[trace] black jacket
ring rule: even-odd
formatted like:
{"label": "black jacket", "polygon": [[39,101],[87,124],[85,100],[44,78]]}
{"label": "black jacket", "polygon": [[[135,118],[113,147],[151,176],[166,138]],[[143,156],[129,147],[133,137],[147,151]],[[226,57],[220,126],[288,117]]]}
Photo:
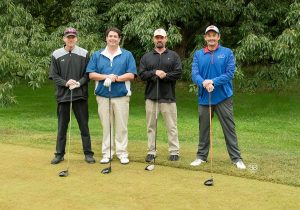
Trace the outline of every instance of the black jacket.
{"label": "black jacket", "polygon": [[[176,82],[181,76],[182,72],[182,67],[179,55],[174,51],[167,49],[161,54],[158,53],[154,50],[147,53],[141,58],[139,70],[139,76],[142,80],[147,82],[145,92],[145,99],[158,100],[161,102],[176,102],[175,92],[175,88]],[[164,70],[167,74],[165,78],[161,79],[155,75],[155,70]],[[158,96],[157,93],[157,87],[158,89]]]}
{"label": "black jacket", "polygon": [[75,48],[69,52],[62,48],[58,49],[53,52],[51,60],[51,64],[49,74],[49,79],[53,80],[56,86],[56,99],[58,103],[62,102],[66,102],[70,101],[70,92],[69,88],[65,86],[69,79],[74,79],[80,83],[80,87],[73,89],[73,101],[80,99],[87,100],[88,96],[88,76],[86,73],[86,67],[88,63],[89,59],[88,51],[75,45]]}

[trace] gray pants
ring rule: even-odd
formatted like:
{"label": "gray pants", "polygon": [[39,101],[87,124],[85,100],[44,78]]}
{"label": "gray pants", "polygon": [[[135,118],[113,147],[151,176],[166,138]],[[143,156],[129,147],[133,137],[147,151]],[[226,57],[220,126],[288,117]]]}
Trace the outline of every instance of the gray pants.
{"label": "gray pants", "polygon": [[[233,104],[231,97],[216,105],[212,105],[212,118],[215,111],[220,121],[225,138],[227,148],[230,158],[233,162],[237,162],[241,158],[240,151],[239,151],[237,138],[235,130],[235,125],[233,115]],[[197,158],[199,158],[206,161],[208,154],[210,145],[209,136],[209,106],[198,105],[199,117],[199,142],[197,154]]]}

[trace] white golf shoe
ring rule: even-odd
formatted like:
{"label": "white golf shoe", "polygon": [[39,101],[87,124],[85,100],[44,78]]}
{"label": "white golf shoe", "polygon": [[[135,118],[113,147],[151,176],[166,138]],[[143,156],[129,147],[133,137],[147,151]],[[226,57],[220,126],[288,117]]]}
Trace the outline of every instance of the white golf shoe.
{"label": "white golf shoe", "polygon": [[203,161],[202,159],[198,159],[197,157],[197,159],[193,161],[190,165],[193,166],[198,166],[207,161]]}
{"label": "white golf shoe", "polygon": [[100,161],[101,164],[106,164],[110,162],[110,159],[107,157],[103,157]]}
{"label": "white golf shoe", "polygon": [[246,167],[242,160],[240,160],[242,159],[238,160],[235,164],[238,169],[246,169]]}
{"label": "white golf shoe", "polygon": [[121,157],[120,159],[120,163],[123,164],[128,164],[129,163],[129,159],[126,157]]}

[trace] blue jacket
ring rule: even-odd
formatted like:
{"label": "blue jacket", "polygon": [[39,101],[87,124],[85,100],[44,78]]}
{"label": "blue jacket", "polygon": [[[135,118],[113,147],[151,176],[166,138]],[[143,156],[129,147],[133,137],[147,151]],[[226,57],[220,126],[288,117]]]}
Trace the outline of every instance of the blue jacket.
{"label": "blue jacket", "polygon": [[207,47],[200,50],[196,51],[193,58],[192,69],[192,79],[194,83],[198,86],[198,105],[208,105],[208,93],[202,84],[205,79],[209,79],[213,80],[214,89],[211,93],[211,104],[215,105],[225,100],[233,95],[232,82],[233,77],[234,79],[235,67],[235,62],[233,53],[231,49],[223,47],[219,45],[215,51],[209,51]]}
{"label": "blue jacket", "polygon": [[[105,50],[103,49],[95,52],[92,56],[88,64],[86,72],[89,73],[95,72],[101,74],[114,74],[119,76],[126,73],[130,73],[137,74],[136,64],[133,56],[131,52],[121,48],[121,54],[114,57],[112,61],[102,53]],[[111,97],[116,97],[129,96],[131,95],[130,84],[130,80],[125,82],[113,82],[111,85]],[[95,94],[104,97],[109,97],[109,92],[108,88],[103,85],[104,79],[96,85]]]}

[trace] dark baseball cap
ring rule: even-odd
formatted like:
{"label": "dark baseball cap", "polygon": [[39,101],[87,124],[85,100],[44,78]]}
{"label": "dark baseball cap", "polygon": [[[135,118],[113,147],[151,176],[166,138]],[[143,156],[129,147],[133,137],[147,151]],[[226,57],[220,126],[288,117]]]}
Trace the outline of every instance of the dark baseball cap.
{"label": "dark baseball cap", "polygon": [[71,27],[67,28],[66,28],[64,32],[64,37],[73,36],[77,37],[75,36],[77,36],[77,32],[76,29],[75,29]]}

